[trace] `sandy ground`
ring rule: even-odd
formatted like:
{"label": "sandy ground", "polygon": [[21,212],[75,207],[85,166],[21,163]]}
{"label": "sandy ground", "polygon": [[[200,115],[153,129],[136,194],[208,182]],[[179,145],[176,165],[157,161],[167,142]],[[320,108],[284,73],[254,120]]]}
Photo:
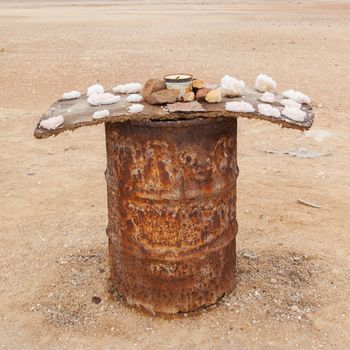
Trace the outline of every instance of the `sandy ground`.
{"label": "sandy ground", "polygon": [[[0,187],[1,206],[0,219],[0,349],[9,349],[350,349],[350,243],[348,234],[350,226],[349,90],[350,82],[350,4],[345,2],[295,1],[131,1],[0,1],[0,144],[1,148]],[[32,134],[38,118],[63,92],[72,89],[85,90],[88,85],[98,80],[109,87],[119,82],[141,81],[175,71],[191,72],[210,81],[218,81],[223,74],[230,73],[252,83],[259,72],[268,72],[278,81],[280,91],[290,88],[299,88],[313,98],[316,114],[313,134],[304,134],[259,121],[239,120],[238,245],[238,286],[236,292],[222,300],[218,306],[200,314],[166,319],[143,314],[110,297],[106,290],[108,273],[105,230],[107,218],[106,204],[104,131],[102,126],[84,128],[45,140],[35,140]],[[282,153],[300,147],[330,155],[309,159],[293,157]],[[319,203],[320,210],[296,203],[298,199]],[[92,302],[94,296],[102,299],[100,305]]]}

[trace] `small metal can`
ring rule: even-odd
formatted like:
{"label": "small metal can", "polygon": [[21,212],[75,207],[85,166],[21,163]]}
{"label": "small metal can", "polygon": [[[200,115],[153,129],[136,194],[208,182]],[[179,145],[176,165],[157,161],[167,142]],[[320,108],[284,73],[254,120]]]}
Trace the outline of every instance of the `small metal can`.
{"label": "small metal can", "polygon": [[179,101],[184,100],[185,95],[189,92],[192,91],[192,84],[193,76],[190,74],[173,74],[169,75],[166,75],[164,78],[166,84],[166,88],[170,90],[171,89],[175,89],[179,91],[178,98]]}

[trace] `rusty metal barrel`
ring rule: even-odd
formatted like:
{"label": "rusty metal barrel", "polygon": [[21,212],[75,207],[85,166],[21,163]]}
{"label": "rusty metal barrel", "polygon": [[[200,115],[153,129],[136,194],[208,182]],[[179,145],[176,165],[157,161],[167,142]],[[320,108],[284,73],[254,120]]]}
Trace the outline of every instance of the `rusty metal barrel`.
{"label": "rusty metal barrel", "polygon": [[154,313],[166,313],[190,312],[216,303],[224,295],[231,292],[235,286],[236,244],[237,223],[236,218],[236,180],[238,173],[236,152],[237,140],[237,119],[215,118],[168,121],[131,121],[123,123],[106,123],[107,167],[106,175],[108,195],[108,224],[110,277],[113,288],[129,304],[138,306]]}

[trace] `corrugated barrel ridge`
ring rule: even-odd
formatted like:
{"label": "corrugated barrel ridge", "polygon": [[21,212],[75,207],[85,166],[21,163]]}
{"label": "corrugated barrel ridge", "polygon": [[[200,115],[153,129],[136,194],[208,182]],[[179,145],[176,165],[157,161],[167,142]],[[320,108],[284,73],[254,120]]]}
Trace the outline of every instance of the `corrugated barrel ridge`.
{"label": "corrugated barrel ridge", "polygon": [[117,291],[129,303],[157,313],[189,312],[212,304],[235,287],[235,237],[237,232],[236,209],[236,180],[238,173],[236,158],[237,119],[192,119],[194,120],[110,123],[106,124],[108,206],[109,219],[108,228],[111,280]]}

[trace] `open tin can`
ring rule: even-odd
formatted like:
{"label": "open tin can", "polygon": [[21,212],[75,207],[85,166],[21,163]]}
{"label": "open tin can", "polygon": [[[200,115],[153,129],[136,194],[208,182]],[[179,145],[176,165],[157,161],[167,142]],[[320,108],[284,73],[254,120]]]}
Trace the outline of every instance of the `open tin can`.
{"label": "open tin can", "polygon": [[185,95],[189,92],[192,91],[192,84],[193,76],[190,74],[173,74],[169,75],[166,75],[164,78],[166,86],[167,89],[172,90],[170,89],[178,90],[179,92],[178,96],[178,100],[184,100]]}

